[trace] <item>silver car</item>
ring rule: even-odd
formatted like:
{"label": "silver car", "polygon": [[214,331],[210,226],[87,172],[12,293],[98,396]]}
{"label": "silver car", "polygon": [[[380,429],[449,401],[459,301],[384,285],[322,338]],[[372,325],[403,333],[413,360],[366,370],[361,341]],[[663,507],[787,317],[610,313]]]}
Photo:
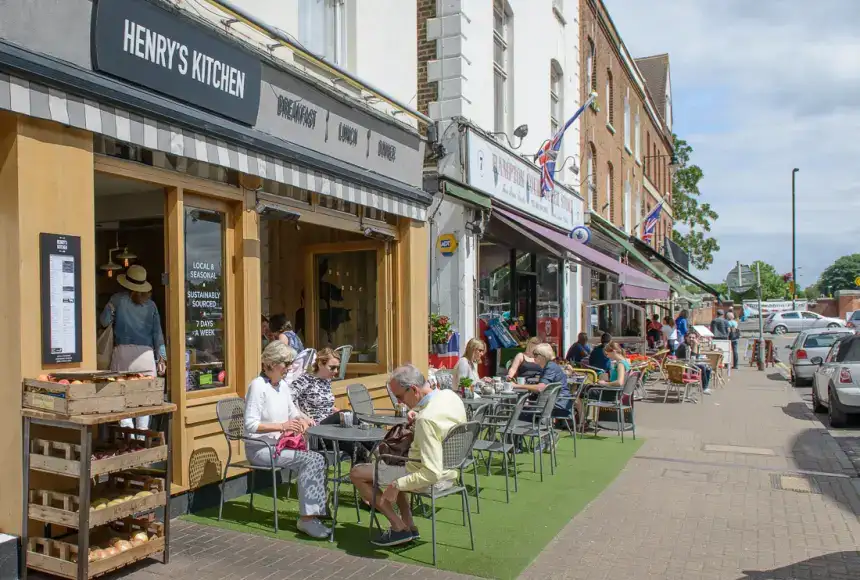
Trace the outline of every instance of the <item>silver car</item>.
{"label": "silver car", "polygon": [[764,331],[779,335],[789,332],[800,332],[811,329],[818,328],[831,328],[844,327],[845,323],[842,319],[825,317],[813,312],[805,311],[786,311],[784,312],[772,313],[767,319],[764,325]]}
{"label": "silver car", "polygon": [[814,376],[812,395],[814,410],[819,413],[827,409],[832,427],[840,427],[845,425],[849,415],[860,414],[860,335],[852,335],[836,342],[825,357],[813,357],[810,361],[817,366]]}
{"label": "silver car", "polygon": [[803,331],[797,337],[792,344],[786,347],[791,350],[789,361],[795,386],[812,381],[815,371],[818,367],[810,361],[816,357],[825,358],[833,345],[839,340],[853,334],[853,330],[840,328],[833,329],[823,328]]}

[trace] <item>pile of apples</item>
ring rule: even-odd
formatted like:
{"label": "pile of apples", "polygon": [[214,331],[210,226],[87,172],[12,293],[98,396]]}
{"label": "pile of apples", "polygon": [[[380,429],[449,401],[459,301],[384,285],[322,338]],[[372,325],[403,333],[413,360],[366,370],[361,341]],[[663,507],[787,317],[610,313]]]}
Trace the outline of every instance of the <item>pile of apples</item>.
{"label": "pile of apples", "polygon": [[74,384],[96,383],[107,382],[115,382],[119,380],[136,380],[149,379],[153,378],[145,374],[135,373],[127,373],[120,377],[110,377],[98,378],[95,380],[86,379],[80,380],[56,379],[53,375],[45,374],[39,375],[37,379],[42,382],[48,382],[65,385]]}
{"label": "pile of apples", "polygon": [[144,490],[132,495],[126,495],[112,499],[104,498],[97,498],[92,500],[91,503],[90,511],[97,511],[118,505],[128,501],[145,498],[154,495],[153,492]]}
{"label": "pile of apples", "polygon": [[95,547],[89,550],[88,561],[91,562],[106,559],[117,555],[130,549],[144,544],[158,537],[154,535],[150,536],[144,531],[139,531],[130,536],[127,540],[116,536],[103,545]]}

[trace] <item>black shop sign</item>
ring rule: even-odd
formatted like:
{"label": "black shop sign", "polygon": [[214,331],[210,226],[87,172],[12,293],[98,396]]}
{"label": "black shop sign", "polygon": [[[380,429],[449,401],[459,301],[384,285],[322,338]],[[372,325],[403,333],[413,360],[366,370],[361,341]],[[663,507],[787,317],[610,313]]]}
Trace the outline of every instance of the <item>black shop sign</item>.
{"label": "black shop sign", "polygon": [[260,99],[261,67],[259,59],[200,24],[144,0],[96,0],[92,20],[92,56],[95,69],[249,125],[256,123]]}

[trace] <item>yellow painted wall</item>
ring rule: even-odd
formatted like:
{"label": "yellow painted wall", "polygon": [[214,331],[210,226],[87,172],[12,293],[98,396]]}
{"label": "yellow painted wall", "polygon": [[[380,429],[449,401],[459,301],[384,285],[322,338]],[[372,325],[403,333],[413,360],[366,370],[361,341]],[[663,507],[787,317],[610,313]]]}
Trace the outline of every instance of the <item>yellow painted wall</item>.
{"label": "yellow painted wall", "polygon": [[[0,452],[0,531],[19,535],[21,523],[21,420],[20,415],[21,383],[24,376],[37,376],[47,368],[96,368],[94,281],[95,260],[92,135],[88,133],[49,122],[0,112],[0,273],[0,335],[0,368],[4,369],[0,388]],[[41,360],[39,232],[81,236],[83,363],[43,367]]]}

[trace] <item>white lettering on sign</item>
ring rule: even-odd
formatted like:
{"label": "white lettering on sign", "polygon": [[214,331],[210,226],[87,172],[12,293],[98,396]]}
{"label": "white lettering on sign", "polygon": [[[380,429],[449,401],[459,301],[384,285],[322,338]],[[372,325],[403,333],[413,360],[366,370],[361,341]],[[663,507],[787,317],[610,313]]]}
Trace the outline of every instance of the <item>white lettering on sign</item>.
{"label": "white lettering on sign", "polygon": [[[169,70],[174,70],[174,62],[176,62],[176,70],[182,75],[187,75],[189,71],[189,48],[185,45],[125,18],[123,41],[123,51]],[[191,78],[201,83],[231,95],[240,99],[244,99],[245,89],[246,73],[194,49],[191,53]]]}

